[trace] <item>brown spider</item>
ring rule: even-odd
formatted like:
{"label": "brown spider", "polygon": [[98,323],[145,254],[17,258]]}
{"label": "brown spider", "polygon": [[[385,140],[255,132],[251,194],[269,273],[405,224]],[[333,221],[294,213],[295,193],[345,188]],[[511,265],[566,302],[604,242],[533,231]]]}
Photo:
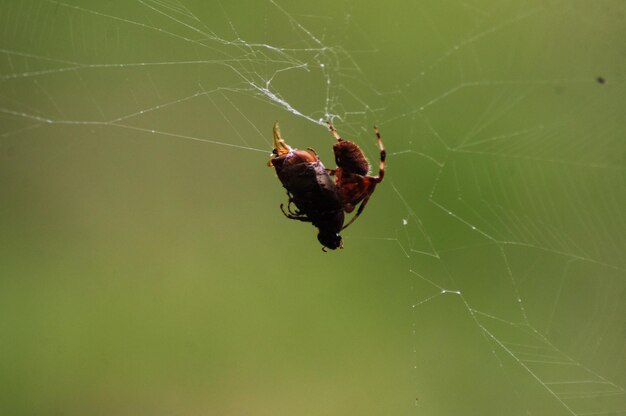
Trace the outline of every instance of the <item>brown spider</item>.
{"label": "brown spider", "polygon": [[[330,121],[327,124],[331,133],[337,141],[333,147],[337,166],[334,170],[326,169],[313,149],[299,150],[290,148],[283,139],[277,121],[273,128],[274,145],[273,156],[267,165],[274,167],[281,182],[286,189],[289,198],[286,212],[282,203],[281,209],[288,218],[311,223],[319,229],[318,239],[323,246],[330,249],[343,248],[342,239],[339,232],[349,226],[360,216],[376,187],[383,179],[386,154],[378,129],[374,127],[380,152],[380,164],[378,176],[368,176],[370,165],[362,151],[355,143],[342,139]],[[344,212],[352,213],[358,204],[357,212],[348,223],[344,225]],[[335,182],[330,177],[335,176]],[[297,209],[292,209],[292,203]]]}
{"label": "brown spider", "polygon": [[329,129],[337,141],[333,146],[334,155],[337,168],[328,172],[336,177],[336,183],[341,199],[344,210],[350,214],[360,202],[357,212],[349,222],[342,227],[342,231],[350,225],[360,216],[376,187],[383,180],[386,154],[378,129],[374,127],[378,145],[380,150],[380,159],[379,172],[378,176],[369,176],[370,164],[360,148],[354,143],[350,141],[342,139],[335,128],[330,121],[326,121]]}

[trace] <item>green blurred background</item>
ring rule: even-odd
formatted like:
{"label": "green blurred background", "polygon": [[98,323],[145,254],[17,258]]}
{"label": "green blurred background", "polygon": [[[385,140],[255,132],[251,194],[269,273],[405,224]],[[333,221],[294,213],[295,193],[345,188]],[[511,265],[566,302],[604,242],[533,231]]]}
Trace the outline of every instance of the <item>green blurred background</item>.
{"label": "green blurred background", "polygon": [[[36,1],[0,2],[0,413],[7,415],[569,415],[626,413],[626,175],[625,127],[626,9],[624,1],[336,1],[332,2],[258,1]],[[285,220],[278,207],[287,198],[272,170],[267,168],[273,120],[279,120],[287,143],[300,148],[313,147],[330,167],[332,139],[320,121],[331,116],[343,136],[357,141],[374,162],[377,157],[372,125],[379,125],[389,155],[387,175],[360,219],[344,233],[345,250],[323,254],[311,225]]]}

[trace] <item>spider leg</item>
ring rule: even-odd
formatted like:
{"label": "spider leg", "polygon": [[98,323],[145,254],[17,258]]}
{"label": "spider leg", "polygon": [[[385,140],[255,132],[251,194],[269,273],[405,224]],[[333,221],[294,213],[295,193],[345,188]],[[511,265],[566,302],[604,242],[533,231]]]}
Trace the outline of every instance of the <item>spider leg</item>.
{"label": "spider leg", "polygon": [[346,229],[349,225],[350,225],[360,216],[368,202],[372,192],[369,192],[367,196],[363,199],[356,213],[347,224],[342,227],[342,230]]}
{"label": "spider leg", "polygon": [[375,180],[376,180],[377,183],[383,182],[382,181],[384,177],[385,166],[386,154],[380,134],[376,126],[374,129],[377,138],[377,142],[380,150],[380,160],[379,173]]}
{"label": "spider leg", "polygon": [[343,140],[340,136],[332,123],[328,120],[326,123],[331,133],[335,138],[338,142],[344,141]]}

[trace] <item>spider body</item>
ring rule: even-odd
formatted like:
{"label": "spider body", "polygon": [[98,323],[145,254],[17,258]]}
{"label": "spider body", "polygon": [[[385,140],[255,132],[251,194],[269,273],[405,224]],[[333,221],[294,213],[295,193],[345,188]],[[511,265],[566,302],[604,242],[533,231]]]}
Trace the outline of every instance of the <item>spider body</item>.
{"label": "spider body", "polygon": [[[342,238],[339,233],[357,219],[367,203],[377,184],[383,180],[385,153],[377,128],[375,130],[381,153],[379,176],[368,176],[370,165],[362,151],[355,143],[341,139],[333,125],[328,121],[329,129],[338,142],[333,146],[337,168],[332,170],[326,169],[313,149],[301,150],[293,149],[284,142],[277,121],[273,127],[274,145],[273,156],[267,165],[274,167],[279,179],[287,191],[289,199],[286,212],[282,203],[281,209],[288,218],[311,223],[319,229],[318,238],[323,247],[332,249],[343,248]],[[351,213],[360,202],[359,209],[348,224],[344,225],[344,212]],[[291,204],[295,204],[296,209],[292,211]]]}
{"label": "spider body", "polygon": [[345,212],[350,213],[359,205],[357,212],[347,224],[342,227],[343,230],[353,223],[361,214],[368,202],[378,183],[383,181],[385,170],[386,152],[383,145],[378,129],[374,127],[376,137],[380,152],[380,159],[379,172],[378,176],[369,176],[370,166],[369,162],[358,145],[350,141],[342,139],[335,128],[329,120],[327,124],[330,131],[333,136],[337,141],[333,147],[337,168],[329,172],[336,177],[336,184]]}

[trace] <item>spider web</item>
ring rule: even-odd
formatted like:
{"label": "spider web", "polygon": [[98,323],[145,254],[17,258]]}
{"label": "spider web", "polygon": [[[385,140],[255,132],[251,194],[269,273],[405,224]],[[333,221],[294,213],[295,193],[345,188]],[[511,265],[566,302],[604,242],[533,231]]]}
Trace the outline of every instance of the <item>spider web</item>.
{"label": "spider web", "polygon": [[[7,414],[61,411],[77,414],[104,404],[112,413],[319,414],[626,415],[626,216],[624,121],[624,5],[617,1],[587,2],[469,1],[368,4],[347,1],[306,4],[278,1],[224,3],[176,0],[108,2],[42,0],[4,3],[1,9],[0,80],[0,189],[2,213],[2,326],[9,338],[0,346],[3,390],[12,394],[0,403]],[[290,146],[315,148],[323,161],[331,161],[332,139],[323,124],[331,118],[342,136],[357,141],[376,166],[377,152],[372,126],[379,126],[388,154],[387,175],[362,216],[345,234],[345,251],[323,255],[311,229],[285,220],[276,206],[287,197],[265,164],[271,150],[271,125],[277,119]]]}

